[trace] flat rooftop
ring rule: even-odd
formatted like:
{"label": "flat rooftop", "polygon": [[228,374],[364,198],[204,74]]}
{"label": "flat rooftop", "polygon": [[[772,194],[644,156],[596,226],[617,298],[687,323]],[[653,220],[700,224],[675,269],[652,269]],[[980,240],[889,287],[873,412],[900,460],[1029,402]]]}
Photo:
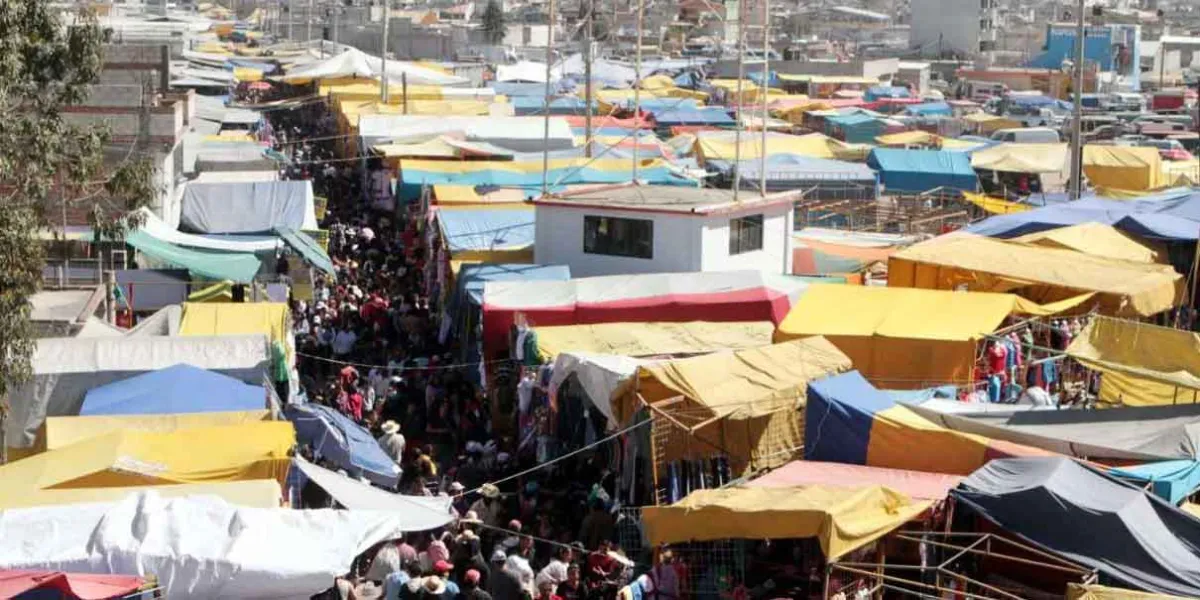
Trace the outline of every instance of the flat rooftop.
{"label": "flat rooftop", "polygon": [[772,194],[762,196],[750,191],[741,191],[736,202],[732,190],[675,186],[656,186],[627,185],[557,195],[535,200],[536,205],[598,208],[622,210],[699,215],[734,211],[748,207],[758,207],[790,202],[800,198],[796,193]]}

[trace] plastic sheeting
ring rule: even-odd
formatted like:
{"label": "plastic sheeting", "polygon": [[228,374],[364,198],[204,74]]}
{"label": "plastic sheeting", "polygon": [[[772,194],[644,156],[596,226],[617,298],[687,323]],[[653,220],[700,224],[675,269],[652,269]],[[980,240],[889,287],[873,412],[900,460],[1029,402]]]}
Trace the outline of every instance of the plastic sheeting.
{"label": "plastic sheeting", "polygon": [[485,283],[495,281],[566,281],[571,279],[569,266],[563,265],[496,264],[495,264],[463,265],[456,278],[457,289],[455,306],[461,306],[467,301],[476,306],[482,306]]}
{"label": "plastic sheeting", "polygon": [[767,487],[771,488],[821,486],[837,488],[858,488],[872,486],[883,486],[918,500],[940,501],[946,498],[951,490],[961,482],[962,477],[958,476],[818,461],[799,460],[794,461],[746,483],[746,487]]}
{"label": "plastic sheeting", "polygon": [[770,345],[774,326],[770,321],[746,322],[624,323],[540,327],[536,328],[538,349],[543,358],[552,358],[564,352],[592,354],[607,354],[633,357],[700,354],[723,350],[736,350]]}
{"label": "plastic sheeting", "polygon": [[1045,454],[1045,452],[972,434],[950,430],[922,417],[907,407],[896,404],[889,396],[873,387],[856,371],[813,382],[809,387],[804,423],[804,459],[958,475],[968,475],[994,458],[1001,457]]}
{"label": "plastic sheeting", "polygon": [[0,566],[7,568],[44,568],[83,572],[154,574],[165,589],[164,596],[174,599],[210,598],[251,599],[307,598],[328,588],[335,577],[346,574],[354,558],[379,542],[396,539],[409,530],[414,516],[398,512],[240,508],[213,496],[165,498],[153,492],[142,492],[114,504],[87,504],[8,510],[0,517]]}
{"label": "plastic sheeting", "polygon": [[606,418],[606,426],[609,431],[615,431],[619,423],[613,409],[613,400],[620,394],[625,392],[632,383],[639,367],[646,362],[635,358],[618,355],[565,352],[558,354],[555,359],[552,377],[548,388],[558,391],[566,380],[573,376],[582,389],[584,395]]}
{"label": "plastic sheeting", "polygon": [[1195,459],[1200,457],[1200,406],[1188,405],[1160,407],[1126,408],[1099,411],[1081,410],[1038,410],[996,414],[981,412],[992,405],[984,405],[974,412],[969,405],[929,403],[909,406],[914,411],[929,420],[945,427],[966,433],[973,433],[1074,457],[1130,461],[1159,461],[1167,459]]}
{"label": "plastic sheeting", "polygon": [[1011,533],[1077,563],[1098,570],[1102,576],[1132,589],[1196,597],[1200,595],[1200,521],[1150,494],[1106,476],[1067,458],[1027,458],[994,461],[966,479],[953,494],[959,502]]}
{"label": "plastic sheeting", "polygon": [[140,230],[127,232],[124,238],[124,242],[152,260],[164,263],[168,266],[185,269],[202,278],[233,281],[240,283],[250,283],[262,268],[262,261],[254,253],[196,249],[184,247],[161,239]]}
{"label": "plastic sheeting", "polygon": [[[773,154],[767,158],[765,170],[768,191],[781,191],[819,186],[833,187],[848,186],[874,191],[878,184],[878,175],[864,164],[805,156],[800,154],[781,154]],[[761,160],[743,160],[738,165],[742,189],[757,189],[760,185],[764,168]],[[707,166],[718,171],[726,179],[733,179],[733,161],[707,160]]]}
{"label": "plastic sheeting", "polygon": [[1094,304],[1105,314],[1120,316],[1150,316],[1169,309],[1176,305],[1183,292],[1183,278],[1169,266],[1133,263],[1093,256],[1073,251],[1016,244],[967,235],[936,239],[915,245],[894,254],[889,259],[889,286],[952,290],[965,288],[971,291],[996,292],[1012,292],[1032,301],[1045,303],[1061,301],[1086,292],[1096,293]]}
{"label": "plastic sheeting", "polygon": [[161,414],[258,410],[266,407],[268,394],[261,385],[249,385],[235,378],[185,364],[181,364],[94,388],[86,394],[79,414],[84,416],[107,415]]}
{"label": "plastic sheeting", "polygon": [[306,477],[321,487],[342,507],[356,511],[382,511],[407,514],[412,522],[407,525],[410,532],[426,531],[446,526],[457,517],[449,496],[410,496],[388,492],[316,465],[298,456],[292,464]]}
{"label": "plastic sheeting", "polygon": [[[379,78],[384,72],[382,60],[356,49],[345,47],[345,51],[329,58],[291,68],[287,75],[278,78],[289,83],[307,83],[314,80],[348,78]],[[469,83],[468,79],[418,65],[410,62],[391,60],[387,62],[386,75],[390,83],[406,83],[418,85],[463,85]]]}
{"label": "plastic sheeting", "polygon": [[1164,262],[1165,250],[1140,241],[1110,226],[1097,223],[1085,223],[1026,235],[1014,239],[1015,242],[1045,247],[1073,250],[1094,256],[1145,263],[1157,263]]}
{"label": "plastic sheeting", "polygon": [[832,561],[885,535],[917,517],[929,507],[929,501],[916,501],[885,487],[875,486],[852,489],[817,486],[800,488],[731,488],[695,491],[677,503],[667,506],[647,506],[642,509],[642,522],[648,542],[652,545],[731,539],[774,539],[817,538],[827,559]]}
{"label": "plastic sheeting", "polygon": [[1068,167],[1069,147],[1065,144],[1001,144],[975,152],[971,156],[971,166],[976,169],[1004,172],[1027,173],[1063,173]]}
{"label": "plastic sheeting", "polygon": [[38,490],[153,485],[263,479],[272,479],[283,484],[287,471],[290,452],[295,440],[292,426],[285,422],[254,421],[236,425],[190,428],[185,435],[173,432],[118,431],[95,437],[55,450],[33,455],[0,467],[0,475],[7,483],[0,491],[0,499],[27,494]]}
{"label": "plastic sheeting", "polygon": [[1200,335],[1192,332],[1125,320],[1096,317],[1072,341],[1066,353],[1088,367],[1102,372],[1100,399],[1105,402],[1135,406],[1158,405],[1195,402],[1196,391],[1200,389]]}
{"label": "plastic sheeting", "polygon": [[940,188],[948,188],[966,191],[975,191],[978,187],[978,178],[971,165],[971,159],[967,154],[960,152],[925,150],[912,150],[877,148],[868,156],[867,165],[880,172],[880,179],[889,193],[921,193]]}
{"label": "plastic sheeting", "polygon": [[569,281],[487,282],[484,288],[484,341],[490,353],[503,346],[516,314],[521,312],[533,327],[567,325],[630,322],[744,321],[749,320],[780,322],[796,299],[807,286],[805,282],[791,278],[754,271],[619,275],[573,279]]}
{"label": "plastic sheeting", "polygon": [[514,208],[470,210],[462,209],[437,211],[437,218],[443,239],[452,258],[456,260],[495,259],[497,253],[517,253],[530,254],[535,241],[535,210],[531,207],[519,206]]}
{"label": "plastic sheeting", "polygon": [[314,404],[286,405],[285,414],[295,426],[298,443],[312,446],[315,455],[336,465],[357,477],[365,477],[376,484],[389,489],[395,488],[402,471],[386,454],[367,430],[336,410],[326,406]]}
{"label": "plastic sheeting", "polygon": [[221,234],[238,234],[272,232],[277,226],[298,230],[318,230],[311,181],[300,181],[269,181],[229,183],[190,184],[185,187],[182,202],[181,226],[198,233]]}
{"label": "plastic sheeting", "polygon": [[38,429],[47,416],[77,415],[87,391],[98,386],[182,363],[216,371],[252,384],[261,383],[269,363],[270,353],[267,337],[263,336],[180,337],[129,336],[120,338],[50,338],[38,340],[32,359],[33,379],[10,392],[9,399],[11,409],[6,430],[8,445],[19,448],[32,446]]}
{"label": "plastic sheeting", "polygon": [[1008,316],[1021,311],[1023,301],[1011,294],[970,293],[902,288],[831,285],[814,285],[798,300],[775,334],[776,341],[823,335],[852,359],[856,368],[875,383],[891,388],[924,387],[939,383],[956,382],[964,385],[974,381],[973,373],[978,342],[999,327]]}

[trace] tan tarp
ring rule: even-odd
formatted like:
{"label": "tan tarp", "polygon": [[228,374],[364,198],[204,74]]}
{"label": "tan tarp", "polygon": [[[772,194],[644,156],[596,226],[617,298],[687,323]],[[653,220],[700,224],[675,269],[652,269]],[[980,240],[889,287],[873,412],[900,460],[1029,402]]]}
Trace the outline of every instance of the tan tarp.
{"label": "tan tarp", "polygon": [[1084,147],[1083,160],[1083,172],[1092,185],[1133,191],[1157,189],[1165,185],[1161,157],[1157,148],[1145,147],[1088,145]]}
{"label": "tan tarp", "polygon": [[[796,458],[803,451],[804,411],[808,381],[852,369],[851,360],[823,337],[814,337],[764,347],[663,362],[639,368],[635,388],[619,399],[615,414],[619,422],[628,422],[638,407],[637,394],[655,408],[656,414],[668,414],[683,431],[655,449],[657,461],[706,458],[718,453],[727,456],[735,477],[760,469],[779,466]],[[680,396],[683,402],[670,402]]]}
{"label": "tan tarp", "polygon": [[1065,300],[1086,292],[1096,293],[1095,300],[1084,307],[1093,306],[1105,314],[1116,316],[1149,316],[1173,308],[1184,295],[1184,279],[1169,266],[1133,263],[1093,256],[1070,250],[1036,247],[969,235],[958,235],[939,238],[904,249],[889,258],[889,286],[894,287],[1015,293],[1030,300],[1044,304]]}
{"label": "tan tarp", "polygon": [[1192,403],[1196,389],[1200,391],[1200,335],[1190,332],[1119,319],[1095,317],[1067,348],[1067,354],[1088,367],[1102,372],[1101,401],[1137,406]]}
{"label": "tan tarp", "polygon": [[1072,250],[1095,256],[1144,263],[1161,263],[1165,254],[1163,250],[1137,240],[1125,233],[1107,225],[1092,222],[1072,226],[1059,228],[1018,237],[1011,241],[1031,245]]}
{"label": "tan tarp", "polygon": [[834,560],[883,536],[917,517],[930,506],[930,501],[915,501],[900,493],[882,486],[855,488],[809,486],[774,488],[732,488],[696,491],[671,506],[647,506],[641,511],[644,529],[650,545],[729,539],[792,539],[817,538],[826,557]]}
{"label": "tan tarp", "polygon": [[1027,144],[1007,143],[980,150],[971,155],[971,168],[1004,172],[1027,173],[1061,173],[1067,169],[1069,152],[1066,144]]}
{"label": "tan tarp", "polygon": [[254,411],[241,411],[177,414],[145,415],[48,417],[39,433],[37,444],[40,450],[55,450],[88,439],[119,431],[158,433],[171,433],[190,428],[238,425],[270,419],[270,412],[266,410]]}
{"label": "tan tarp", "polygon": [[200,495],[216,495],[235,505],[258,508],[280,508],[282,494],[279,482],[273,479],[255,479],[251,480],[149,486],[31,490],[18,495],[0,498],[0,510],[7,509],[68,504],[117,502],[131,494],[151,489],[166,498]]}
{"label": "tan tarp", "polygon": [[1095,585],[1089,585],[1068,583],[1067,600],[1186,600],[1185,597],[1175,596]]}
{"label": "tan tarp", "polygon": [[622,323],[545,327],[536,328],[538,348],[542,357],[551,358],[563,352],[577,352],[638,357],[665,355],[701,354],[721,350],[736,350],[770,345],[774,326],[770,321],[750,322]]}

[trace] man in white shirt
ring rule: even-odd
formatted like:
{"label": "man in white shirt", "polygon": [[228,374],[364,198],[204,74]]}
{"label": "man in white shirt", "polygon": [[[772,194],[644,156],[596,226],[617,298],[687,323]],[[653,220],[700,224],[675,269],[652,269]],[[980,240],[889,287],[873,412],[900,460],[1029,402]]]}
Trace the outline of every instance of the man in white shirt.
{"label": "man in white shirt", "polygon": [[387,420],[381,427],[383,434],[377,440],[380,446],[391,459],[398,465],[402,464],[406,441],[403,435],[399,433],[400,427],[395,421]]}

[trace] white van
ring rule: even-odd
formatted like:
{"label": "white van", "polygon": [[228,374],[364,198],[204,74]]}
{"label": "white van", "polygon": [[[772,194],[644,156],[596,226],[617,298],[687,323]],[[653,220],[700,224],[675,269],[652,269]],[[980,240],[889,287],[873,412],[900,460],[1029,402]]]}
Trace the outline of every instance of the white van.
{"label": "white van", "polygon": [[1018,129],[1001,129],[994,132],[991,139],[995,141],[1006,142],[1035,144],[1046,143],[1061,143],[1061,138],[1056,130],[1048,128],[1022,128]]}

